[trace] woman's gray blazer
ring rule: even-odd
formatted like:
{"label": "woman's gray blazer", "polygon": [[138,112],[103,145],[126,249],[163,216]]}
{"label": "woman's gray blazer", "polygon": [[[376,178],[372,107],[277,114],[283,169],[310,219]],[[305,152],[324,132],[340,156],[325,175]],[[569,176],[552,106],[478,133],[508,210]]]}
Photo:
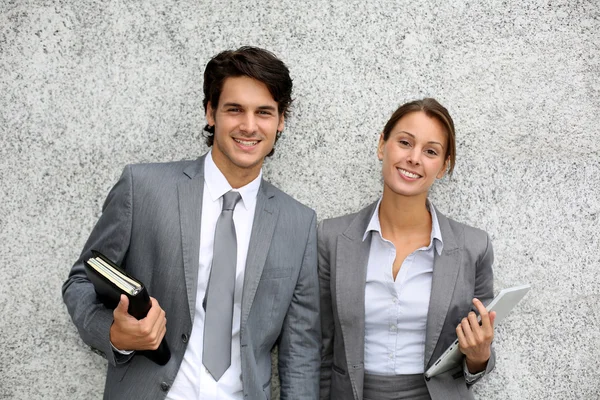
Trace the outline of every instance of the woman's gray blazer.
{"label": "woman's gray blazer", "polygon": [[[321,306],[322,339],[320,399],[362,400],[364,373],[365,298],[366,272],[371,242],[370,235],[363,241],[363,236],[377,204],[377,201],[357,213],[323,221],[318,226],[318,253]],[[493,297],[493,251],[489,236],[483,231],[457,222],[447,218],[436,209],[444,245],[441,255],[435,254],[431,293],[426,330],[425,357],[425,370],[434,362],[456,338],[455,328],[471,309],[473,296],[487,304]],[[473,399],[473,395],[463,373],[464,367],[460,366],[425,381],[432,400]],[[495,355],[493,350],[485,372],[490,372],[495,366]]]}

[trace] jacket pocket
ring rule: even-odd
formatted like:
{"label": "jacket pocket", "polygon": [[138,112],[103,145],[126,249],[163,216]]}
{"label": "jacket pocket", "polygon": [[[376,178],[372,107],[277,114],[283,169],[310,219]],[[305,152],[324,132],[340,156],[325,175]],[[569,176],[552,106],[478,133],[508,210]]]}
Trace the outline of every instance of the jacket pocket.
{"label": "jacket pocket", "polygon": [[342,375],[346,375],[346,371],[339,367],[334,364],[332,364],[332,370]]}

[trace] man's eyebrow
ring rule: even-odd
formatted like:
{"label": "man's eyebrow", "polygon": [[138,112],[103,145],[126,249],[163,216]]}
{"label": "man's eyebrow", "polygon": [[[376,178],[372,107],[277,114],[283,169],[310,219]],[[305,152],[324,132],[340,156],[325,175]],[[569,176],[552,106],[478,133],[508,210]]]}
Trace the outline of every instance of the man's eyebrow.
{"label": "man's eyebrow", "polygon": [[264,105],[257,108],[260,110],[275,111],[277,110],[276,107],[269,105]]}
{"label": "man's eyebrow", "polygon": [[[405,131],[400,131],[397,133],[402,133],[406,134],[410,136],[414,139],[415,137],[415,135],[409,132]],[[444,145],[442,143],[435,141],[430,141],[427,143],[432,144],[436,144],[444,148]]]}
{"label": "man's eyebrow", "polygon": [[[269,105],[263,105],[258,107],[256,109],[270,111],[275,111],[277,110],[276,107]],[[223,106],[225,108],[229,107],[244,108],[241,104],[233,102],[226,102],[228,103],[224,103]]]}

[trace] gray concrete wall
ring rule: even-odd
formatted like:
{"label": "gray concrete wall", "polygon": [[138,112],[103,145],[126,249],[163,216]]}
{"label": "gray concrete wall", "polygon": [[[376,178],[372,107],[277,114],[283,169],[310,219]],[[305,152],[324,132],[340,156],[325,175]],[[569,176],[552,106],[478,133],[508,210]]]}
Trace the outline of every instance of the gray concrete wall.
{"label": "gray concrete wall", "polygon": [[434,96],[449,108],[457,125],[458,155],[454,178],[438,183],[430,197],[445,214],[489,231],[495,247],[496,289],[530,281],[534,289],[497,331],[498,368],[474,389],[478,399],[596,399],[600,397],[600,254],[599,250],[600,208],[600,5],[596,0],[448,1],[427,0],[422,2],[382,0],[340,1],[182,1],[1,0],[0,13],[0,395],[2,399],[101,398],[106,361],[91,352],[79,338],[61,301],[60,287],[98,215],[104,198],[126,163],[196,158],[205,151],[201,133],[204,117],[201,103],[202,71],[209,58],[221,50],[247,44],[270,48],[289,65],[295,84],[295,106],[274,158],[266,163],[264,175],[276,185],[317,210],[320,219],[354,211],[377,197],[381,191],[380,168],[375,152],[378,133],[397,104],[423,96]]}

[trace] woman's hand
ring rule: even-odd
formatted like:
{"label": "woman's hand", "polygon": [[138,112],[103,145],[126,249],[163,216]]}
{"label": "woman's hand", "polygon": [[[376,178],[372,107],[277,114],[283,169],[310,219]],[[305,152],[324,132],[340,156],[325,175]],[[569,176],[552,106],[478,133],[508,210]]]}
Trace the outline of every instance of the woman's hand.
{"label": "woman's hand", "polygon": [[488,361],[491,355],[491,345],[494,335],[493,325],[496,314],[495,312],[488,313],[482,302],[475,298],[473,302],[481,317],[481,325],[480,325],[474,312],[470,312],[461,322],[457,327],[456,331],[459,341],[459,346],[460,350],[466,357],[466,361],[467,367],[470,373],[474,374],[485,370]]}

